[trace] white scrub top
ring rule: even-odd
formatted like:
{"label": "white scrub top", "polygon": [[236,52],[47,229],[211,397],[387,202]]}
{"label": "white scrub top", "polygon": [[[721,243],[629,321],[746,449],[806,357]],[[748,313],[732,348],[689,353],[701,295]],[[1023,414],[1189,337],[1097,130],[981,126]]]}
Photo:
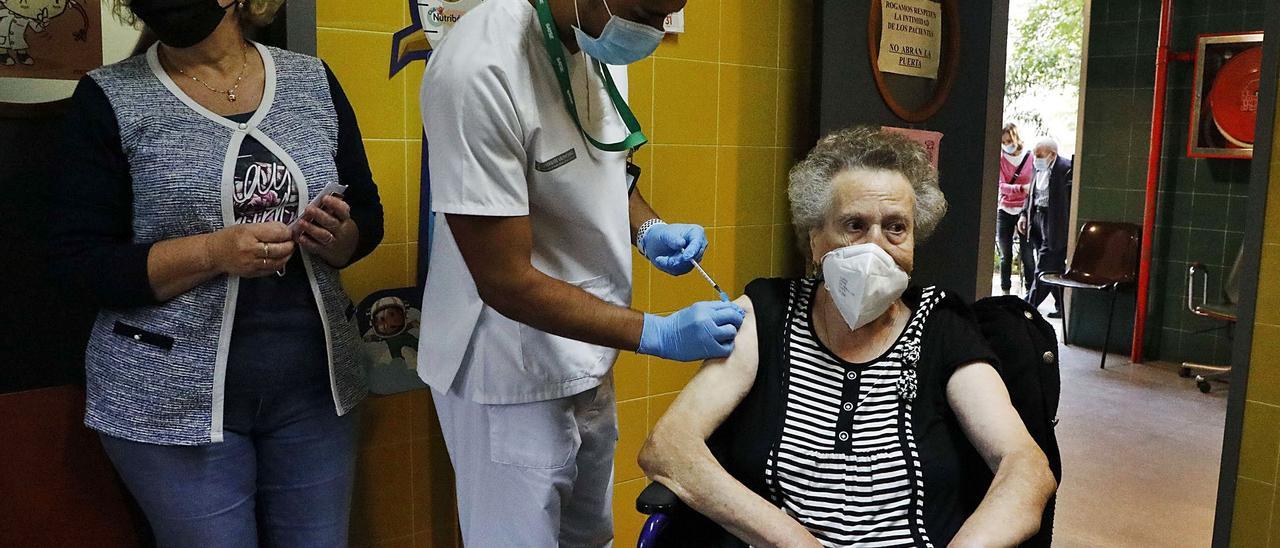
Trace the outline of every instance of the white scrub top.
{"label": "white scrub top", "polygon": [[[421,104],[429,151],[431,195],[436,225],[423,303],[418,371],[424,382],[442,393],[453,389],[477,403],[496,404],[532,402],[571,396],[599,385],[617,357],[617,351],[545,333],[507,318],[483,303],[443,214],[529,217],[533,235],[532,265],[547,275],[572,284],[612,304],[627,305],[630,301],[631,252],[628,191],[625,174],[625,154],[600,151],[586,142],[568,114],[538,26],[535,9],[525,0],[490,0],[464,15],[433,53],[422,82]],[[627,133],[599,78],[581,54],[568,55],[580,119],[593,137],[604,142],[619,141]]]}

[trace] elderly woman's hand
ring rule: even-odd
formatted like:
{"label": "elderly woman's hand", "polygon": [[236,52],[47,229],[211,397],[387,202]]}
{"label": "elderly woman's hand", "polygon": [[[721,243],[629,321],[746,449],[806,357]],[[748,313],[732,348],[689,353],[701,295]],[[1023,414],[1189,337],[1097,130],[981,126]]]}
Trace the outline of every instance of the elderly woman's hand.
{"label": "elderly woman's hand", "polygon": [[341,267],[347,264],[354,252],[358,242],[359,232],[350,215],[350,207],[340,196],[330,195],[324,197],[319,204],[308,206],[298,224],[297,242],[304,250],[319,256],[332,266]]}

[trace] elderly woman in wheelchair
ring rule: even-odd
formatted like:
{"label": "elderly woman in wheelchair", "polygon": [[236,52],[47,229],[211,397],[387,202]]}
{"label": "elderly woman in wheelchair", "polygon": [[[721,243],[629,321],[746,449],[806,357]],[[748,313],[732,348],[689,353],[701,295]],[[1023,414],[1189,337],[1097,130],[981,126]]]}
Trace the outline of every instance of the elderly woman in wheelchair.
{"label": "elderly woman in wheelchair", "polygon": [[948,207],[923,149],[904,137],[870,128],[854,128],[827,135],[790,174],[789,195],[796,231],[812,255],[810,278],[754,280],[738,303],[748,312],[729,358],[707,361],[656,425],[639,457],[646,475],[672,490],[706,525],[681,531],[681,545],[826,546],[1014,546],[1037,533],[1043,509],[1057,487],[1045,456],[1022,423],[997,372],[993,355],[963,301],[939,288],[908,287],[915,245],[935,229]]}

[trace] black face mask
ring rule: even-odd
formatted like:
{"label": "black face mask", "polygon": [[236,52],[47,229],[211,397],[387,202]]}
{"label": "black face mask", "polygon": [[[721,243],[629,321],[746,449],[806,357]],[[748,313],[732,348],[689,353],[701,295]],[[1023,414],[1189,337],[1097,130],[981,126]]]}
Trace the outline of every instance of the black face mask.
{"label": "black face mask", "polygon": [[226,14],[226,8],[220,5],[218,0],[132,0],[129,7],[163,43],[173,48],[185,48],[190,47],[208,38],[218,26]]}

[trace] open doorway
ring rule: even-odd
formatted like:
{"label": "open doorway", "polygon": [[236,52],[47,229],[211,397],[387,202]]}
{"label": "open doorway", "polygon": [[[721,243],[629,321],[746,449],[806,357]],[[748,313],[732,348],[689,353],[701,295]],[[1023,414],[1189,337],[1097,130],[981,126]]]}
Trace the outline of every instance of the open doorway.
{"label": "open doorway", "polygon": [[[1056,168],[1058,183],[1070,180],[1070,167],[1075,155],[1084,29],[1084,0],[1010,0],[1004,110],[1001,149],[997,235],[993,258],[992,293],[1028,297],[1036,284],[1038,258],[1050,263],[1062,262],[1070,200],[1068,188],[1055,197],[1048,183]],[[1062,318],[1062,291],[1040,288],[1032,298],[1052,320]],[[1060,227],[1046,225],[1051,215]],[[1060,267],[1048,265],[1050,272]]]}
{"label": "open doorway", "polygon": [[[1213,381],[1202,394],[1194,380],[1178,375],[1183,363],[1227,364],[1232,362],[1232,323],[1196,315],[1188,307],[1189,285],[1213,301],[1230,292],[1232,272],[1244,239],[1251,164],[1248,160],[1194,158],[1187,151],[1195,93],[1195,49],[1199,35],[1244,33],[1261,30],[1263,4],[1178,0],[1171,22],[1165,120],[1157,127],[1164,143],[1150,160],[1161,3],[1124,0],[1010,0],[1004,122],[1017,125],[1025,153],[1033,157],[1046,136],[1056,141],[1057,155],[1073,163],[1068,198],[1055,204],[1068,219],[1066,266],[1080,246],[1077,237],[1088,221],[1131,226],[1137,235],[1151,238],[1145,334],[1138,339],[1140,363],[1130,362],[1136,303],[1134,283],[1114,293],[1067,290],[1064,319],[1051,319],[1062,341],[1062,395],[1057,432],[1063,456],[1063,478],[1057,505],[1055,546],[1208,546],[1212,541],[1227,403],[1234,386]],[[1000,249],[981,258],[993,260],[992,292],[1023,295],[1035,280],[1052,271],[1035,250],[1019,249],[1022,231],[1015,231],[1007,283],[1002,276]],[[1149,160],[1159,167],[1154,210],[1147,210]],[[1195,263],[1210,274],[1188,283],[1188,269]],[[1043,315],[1059,310],[1052,294],[1040,304]],[[1010,163],[1019,159],[1005,151],[993,151]],[[1037,207],[1029,195],[1023,207]]]}

